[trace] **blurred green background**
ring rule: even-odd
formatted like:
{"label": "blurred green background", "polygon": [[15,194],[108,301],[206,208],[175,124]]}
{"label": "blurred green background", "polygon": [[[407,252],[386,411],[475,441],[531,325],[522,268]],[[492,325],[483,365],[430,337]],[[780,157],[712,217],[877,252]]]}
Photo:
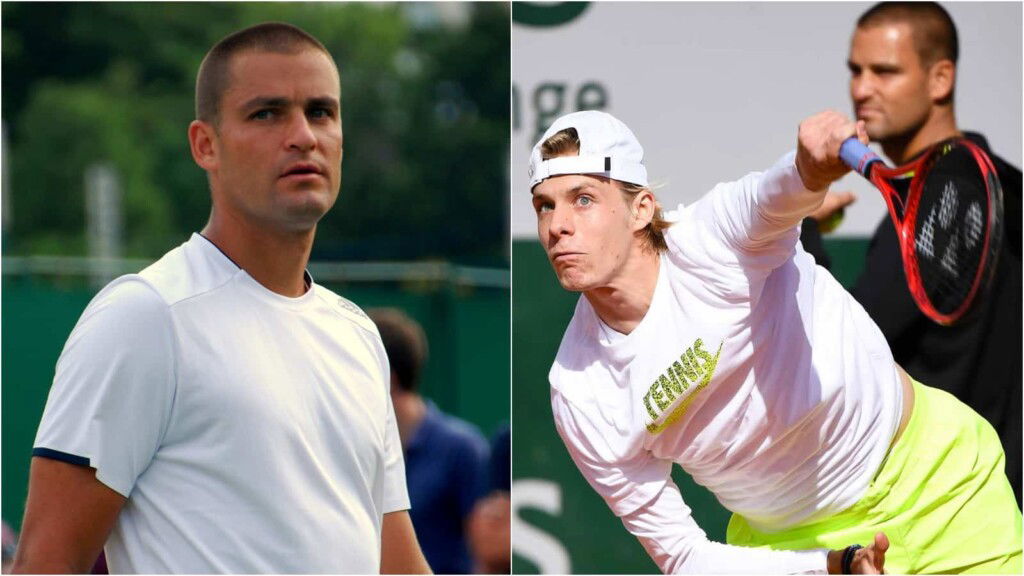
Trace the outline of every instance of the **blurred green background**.
{"label": "blurred green background", "polygon": [[[202,57],[217,40],[242,27],[269,20],[291,22],[316,36],[334,56],[341,73],[345,155],[340,199],[320,224],[309,267],[316,280],[364,307],[399,306],[423,324],[432,349],[422,388],[443,409],[473,422],[487,436],[510,417],[509,251],[507,225],[509,118],[509,6],[503,3],[6,3],[2,5],[3,126],[2,285],[2,515],[14,528],[20,528],[32,442],[61,348],[79,315],[104,280],[116,274],[137,271],[202,228],[210,210],[205,174],[192,161],[185,132],[193,114],[194,78]],[[90,217],[88,171],[99,164],[115,179],[121,212],[114,220]]]}
{"label": "blurred green background", "polygon": [[192,163],[185,134],[193,117],[194,80],[201,59],[215,42],[232,31],[263,21],[278,20],[298,25],[318,38],[330,50],[340,68],[346,145],[341,198],[320,226],[312,259],[439,259],[490,266],[507,266],[506,200],[509,129],[509,8],[505,4],[247,3],[3,3],[2,10],[3,120],[8,139],[5,158],[12,191],[5,211],[4,254],[86,255],[82,172],[93,162],[112,162],[124,181],[124,256],[156,257],[206,222],[209,206],[205,174]]}

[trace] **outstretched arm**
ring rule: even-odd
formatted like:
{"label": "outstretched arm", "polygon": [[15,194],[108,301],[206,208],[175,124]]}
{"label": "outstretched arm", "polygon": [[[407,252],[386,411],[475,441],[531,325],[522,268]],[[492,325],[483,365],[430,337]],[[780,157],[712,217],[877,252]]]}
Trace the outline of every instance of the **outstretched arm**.
{"label": "outstretched arm", "polygon": [[675,484],[670,482],[653,501],[621,518],[626,529],[637,538],[662,572],[667,574],[690,573],[742,574],[754,572],[784,574],[826,574],[828,550],[823,549],[796,551],[781,551],[740,547],[710,541],[694,521]]}
{"label": "outstretched arm", "polygon": [[[671,477],[671,463],[657,459],[646,450],[638,450],[631,454],[614,456],[607,451],[608,443],[599,426],[584,414],[573,409],[557,391],[552,391],[552,405],[556,428],[578,469],[590,485],[621,520],[628,531],[637,538],[663,573],[750,573],[829,574],[836,552],[824,548],[792,551],[760,549],[729,545],[711,541],[696,522]],[[878,562],[879,570],[884,561],[884,548],[879,556],[875,550],[859,550],[854,571],[868,569],[859,560],[865,557]]]}
{"label": "outstretched arm", "polygon": [[663,573],[721,573],[851,574],[883,574],[885,553],[889,545],[885,535],[879,531],[871,545],[852,552],[849,572],[844,572],[843,556],[846,549],[776,550],[740,547],[709,541],[693,521],[676,486],[670,483],[657,497],[645,506],[622,517],[623,524],[640,542]]}
{"label": "outstretched arm", "polygon": [[685,245],[685,255],[696,267],[719,269],[733,265],[743,269],[742,283],[757,284],[758,280],[789,259],[798,240],[800,222],[822,206],[829,184],[850,171],[839,157],[840,144],[853,135],[866,140],[864,129],[837,112],[827,111],[806,119],[799,126],[796,150],[790,152],[764,172],[753,172],[734,182],[721,183],[692,206],[692,225],[670,229],[670,249],[681,251]]}
{"label": "outstretched arm", "polygon": [[[794,162],[800,185],[795,188],[789,185],[773,185],[769,182],[758,188],[756,201],[762,222],[753,224],[752,237],[761,235],[757,228],[781,230],[793,227],[802,219],[818,211],[826,200],[829,185],[851,171],[839,157],[840,147],[845,140],[854,136],[867,143],[867,136],[862,122],[855,123],[838,112],[827,110],[806,119],[800,123]],[[841,204],[847,200],[845,196],[834,195],[829,202]]]}

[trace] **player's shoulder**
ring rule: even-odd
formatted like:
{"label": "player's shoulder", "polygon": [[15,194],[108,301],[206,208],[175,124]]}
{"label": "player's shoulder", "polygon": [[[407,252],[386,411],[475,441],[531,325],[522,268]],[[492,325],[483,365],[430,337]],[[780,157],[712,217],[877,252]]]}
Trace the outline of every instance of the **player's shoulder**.
{"label": "player's shoulder", "polygon": [[678,203],[674,208],[666,209],[663,215],[663,219],[670,224],[664,232],[668,254],[685,257],[706,242],[707,231],[712,230],[712,222],[720,217],[724,205],[735,201],[737,195],[721,194],[714,193],[728,184],[720,183],[715,189],[688,203]]}
{"label": "player's shoulder", "polygon": [[214,245],[208,240],[196,233],[189,240],[168,252],[158,260],[137,274],[139,280],[145,283],[161,297],[169,307],[177,303],[217,289],[227,283],[241,270]]}
{"label": "player's shoulder", "polygon": [[981,133],[970,131],[964,131],[964,136],[969,140],[981,147],[989,156],[995,168],[1003,186],[1004,192],[1009,192],[1019,196],[1021,192],[1022,174],[1021,169],[1006,160],[992,150],[985,136]]}
{"label": "player's shoulder", "polygon": [[1021,196],[1022,188],[1022,170],[1010,163],[998,155],[992,155],[993,162],[1003,187],[1004,193],[1011,194],[1018,198]]}
{"label": "player's shoulder", "polygon": [[362,308],[350,300],[319,284],[316,284],[316,295],[323,302],[341,319],[373,335],[379,340],[380,336],[379,332],[376,326]]}
{"label": "player's shoulder", "polygon": [[674,207],[663,210],[663,219],[673,225],[668,229],[670,230],[674,229],[676,224],[678,224],[688,218],[692,218],[693,207],[693,203],[688,205],[681,202]]}
{"label": "player's shoulder", "polygon": [[94,296],[82,316],[86,317],[102,313],[106,316],[115,316],[127,318],[144,318],[152,320],[165,314],[168,307],[167,303],[157,290],[143,277],[139,274],[128,274],[117,278],[109,283]]}

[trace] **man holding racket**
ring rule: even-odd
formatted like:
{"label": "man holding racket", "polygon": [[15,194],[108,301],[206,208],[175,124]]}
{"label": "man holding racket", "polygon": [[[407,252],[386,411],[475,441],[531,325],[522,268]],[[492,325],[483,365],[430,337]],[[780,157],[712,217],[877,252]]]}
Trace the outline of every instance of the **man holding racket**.
{"label": "man holding racket", "polygon": [[[558,118],[533,149],[530,162],[532,202],[538,216],[538,236],[564,289],[583,292],[549,375],[555,425],[578,469],[664,572],[876,573],[881,572],[1019,572],[1021,568],[1021,517],[1001,467],[1003,453],[993,429],[975,413],[947,394],[913,381],[895,363],[882,334],[858,304],[798,245],[799,221],[820,206],[829,184],[849,171],[839,157],[840,143],[854,135],[866,143],[864,128],[833,111],[812,116],[800,124],[797,148],[766,171],[721,184],[693,204],[663,215],[649,186],[640,143],[624,124],[603,112],[579,112]],[[696,523],[669,473],[676,462],[733,512],[726,545],[710,542]]]}
{"label": "man holding racket", "polygon": [[955,24],[945,10],[936,3],[897,2],[876,4],[859,18],[849,48],[850,94],[858,119],[864,120],[869,138],[879,143],[893,164],[903,165],[914,160],[936,143],[955,136],[964,136],[984,149],[994,163],[1003,191],[1005,231],[991,290],[979,300],[973,317],[953,326],[943,326],[926,318],[917,308],[908,289],[895,228],[887,217],[880,223],[870,243],[863,272],[852,292],[884,333],[898,362],[915,378],[953,394],[985,417],[998,430],[1007,458],[1006,471],[1015,492],[1018,508],[1021,502],[1022,430],[1022,344],[1021,203],[1021,171],[992,153],[982,135],[958,130],[954,109],[959,45]]}
{"label": "man holding racket", "polygon": [[196,92],[196,118],[187,129],[193,159],[208,174],[213,208],[205,229],[140,273],[120,277],[102,290],[87,307],[63,349],[33,451],[27,506],[15,572],[87,572],[104,546],[112,573],[319,573],[428,572],[410,523],[401,449],[389,394],[389,366],[377,329],[359,308],[314,282],[306,269],[318,220],[333,206],[339,192],[342,143],[339,71],[321,42],[292,25],[268,22],[228,35],[210,50],[199,69]]}

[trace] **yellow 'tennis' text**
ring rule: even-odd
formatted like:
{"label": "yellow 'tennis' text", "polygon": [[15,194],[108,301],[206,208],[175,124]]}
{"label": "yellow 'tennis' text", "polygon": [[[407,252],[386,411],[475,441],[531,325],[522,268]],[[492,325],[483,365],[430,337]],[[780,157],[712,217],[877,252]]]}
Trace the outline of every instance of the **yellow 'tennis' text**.
{"label": "yellow 'tennis' text", "polygon": [[[643,398],[645,407],[653,421],[646,427],[650,433],[658,434],[682,416],[697,393],[709,383],[713,375],[724,341],[719,346],[714,357],[705,350],[703,342],[699,337],[693,345],[682,353],[677,361],[673,362],[651,386]],[[659,425],[657,421],[676,399],[685,395],[685,397]]]}

